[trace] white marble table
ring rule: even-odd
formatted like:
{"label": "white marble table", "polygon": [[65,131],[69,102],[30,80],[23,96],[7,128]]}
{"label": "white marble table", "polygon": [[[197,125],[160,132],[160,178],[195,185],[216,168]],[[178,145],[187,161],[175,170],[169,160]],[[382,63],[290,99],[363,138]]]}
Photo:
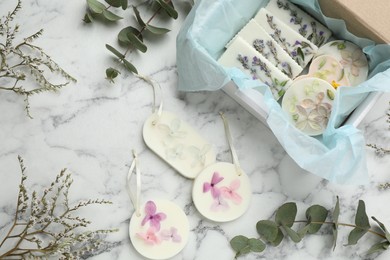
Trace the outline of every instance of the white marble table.
{"label": "white marble table", "polygon": [[[148,197],[159,197],[173,201],[183,208],[189,219],[191,232],[188,244],[182,252],[172,259],[233,259],[234,253],[229,245],[230,239],[236,235],[241,234],[251,237],[257,237],[255,226],[258,220],[271,218],[276,208],[286,201],[297,202],[300,217],[309,205],[319,203],[332,210],[337,194],[341,199],[341,221],[351,223],[354,219],[354,213],[359,199],[365,200],[368,214],[376,216],[390,226],[389,191],[378,190],[378,184],[389,180],[390,157],[377,157],[371,149],[367,149],[367,161],[371,183],[365,186],[343,186],[330,183],[300,169],[286,154],[270,130],[221,91],[210,93],[178,93],[175,60],[175,38],[188,8],[187,3],[178,3],[181,18],[171,24],[172,32],[150,45],[147,54],[132,54],[131,58],[143,74],[151,76],[162,84],[166,109],[174,112],[193,126],[215,146],[220,161],[231,161],[221,121],[217,113],[223,111],[230,122],[241,165],[250,176],[253,187],[253,197],[250,208],[244,216],[234,222],[219,224],[204,219],[196,210],[191,199],[192,181],[182,177],[160,159],[144,145],[141,134],[143,122],[151,112],[152,90],[146,83],[123,71],[113,86],[104,79],[105,68],[113,65],[113,58],[103,46],[107,43],[115,45],[118,31],[133,21],[129,14],[117,27],[95,23],[87,26],[82,21],[86,5],[84,1],[25,0],[23,9],[16,19],[21,26],[21,33],[26,35],[44,27],[45,33],[37,42],[66,70],[78,80],[77,84],[67,86],[58,94],[48,93],[31,97],[31,112],[35,119],[28,119],[23,110],[23,98],[0,91],[0,238],[13,217],[20,173],[16,155],[22,155],[28,168],[28,187],[38,190],[47,185],[62,168],[66,167],[73,174],[74,182],[70,195],[71,201],[88,198],[104,198],[113,201],[113,205],[91,207],[79,213],[93,221],[90,228],[120,228],[118,232],[107,237],[111,244],[107,249],[94,255],[92,259],[143,259],[132,246],[128,234],[128,225],[133,209],[124,186],[126,173],[131,162],[131,148],[139,152],[141,165],[144,175],[143,196]],[[277,248],[268,247],[262,254],[245,256],[241,259],[363,259],[365,250],[377,240],[369,234],[359,242],[357,246],[345,247],[349,228],[341,228],[338,246],[334,252],[331,248],[332,242],[331,230],[327,226],[320,234],[307,237],[297,245],[287,239]],[[360,126],[368,143],[374,143],[389,146],[390,134],[385,114],[390,95],[384,95]],[[0,3],[0,13],[3,14],[12,7],[15,1],[7,0]],[[389,251],[380,255],[377,259],[390,259]]]}

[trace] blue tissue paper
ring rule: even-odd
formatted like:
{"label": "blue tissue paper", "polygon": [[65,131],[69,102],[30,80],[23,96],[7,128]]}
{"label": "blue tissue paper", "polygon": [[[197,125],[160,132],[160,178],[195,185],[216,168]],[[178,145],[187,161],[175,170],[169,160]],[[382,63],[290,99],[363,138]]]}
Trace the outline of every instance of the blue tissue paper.
{"label": "blue tissue paper", "polygon": [[199,0],[189,14],[177,38],[177,68],[179,76],[178,88],[182,91],[218,90],[226,85],[232,79],[239,88],[256,88],[264,94],[264,100],[269,111],[267,123],[285,150],[296,162],[302,168],[330,181],[342,184],[364,184],[368,182],[368,176],[365,155],[365,142],[362,132],[351,125],[338,126],[366,97],[372,91],[390,91],[390,45],[377,45],[371,40],[358,37],[348,32],[344,21],[326,17],[322,14],[317,0],[291,0],[331,29],[335,38],[348,40],[362,47],[369,61],[369,79],[356,87],[338,88],[328,126],[321,138],[311,137],[296,129],[290,122],[266,85],[247,76],[236,68],[225,68],[218,64],[217,60],[224,51],[224,46],[255,14],[260,8],[265,6],[269,0],[246,0],[242,1],[228,0]]}

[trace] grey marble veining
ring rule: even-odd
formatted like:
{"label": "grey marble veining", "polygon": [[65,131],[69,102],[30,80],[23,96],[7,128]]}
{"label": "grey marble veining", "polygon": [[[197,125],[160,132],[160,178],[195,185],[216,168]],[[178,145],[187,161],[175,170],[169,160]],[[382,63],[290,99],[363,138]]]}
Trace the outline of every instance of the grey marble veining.
{"label": "grey marble veining", "polygon": [[[26,0],[20,14],[16,19],[21,26],[21,34],[26,35],[44,27],[45,33],[37,42],[66,70],[78,80],[77,84],[67,86],[59,93],[46,93],[31,98],[31,111],[34,119],[30,120],[23,113],[23,98],[7,93],[0,92],[0,208],[0,239],[13,216],[19,178],[18,154],[24,158],[28,174],[28,188],[39,190],[50,182],[61,169],[66,167],[73,175],[74,183],[70,192],[72,201],[89,198],[103,198],[113,201],[113,205],[87,208],[79,213],[92,221],[91,228],[119,228],[119,232],[106,237],[110,242],[108,247],[91,255],[91,259],[143,259],[132,246],[128,234],[128,225],[133,209],[124,185],[128,168],[131,163],[131,149],[138,150],[143,176],[143,195],[144,199],[158,197],[168,199],[178,204],[188,216],[191,230],[188,244],[181,253],[173,258],[186,260],[233,259],[234,254],[229,245],[230,239],[239,234],[257,238],[255,225],[258,220],[272,218],[275,210],[284,202],[293,201],[298,204],[298,218],[303,218],[306,207],[317,203],[332,209],[339,194],[341,210],[340,221],[352,223],[358,199],[365,200],[369,216],[374,215],[390,226],[390,209],[387,205],[390,192],[377,189],[378,184],[389,180],[390,156],[378,157],[367,147],[367,162],[371,182],[365,186],[343,186],[330,183],[300,169],[286,154],[271,131],[221,91],[209,93],[178,93],[177,88],[177,73],[175,65],[175,38],[184,18],[184,11],[178,21],[171,23],[172,31],[155,43],[150,43],[148,53],[140,55],[134,52],[130,58],[138,67],[141,73],[152,77],[160,83],[163,88],[165,109],[176,114],[195,128],[214,145],[218,161],[231,161],[223,127],[218,112],[223,111],[229,121],[241,165],[251,179],[253,194],[250,208],[245,215],[235,221],[227,223],[214,223],[203,218],[196,210],[191,198],[192,182],[177,173],[146,147],[142,138],[142,124],[151,113],[152,99],[152,89],[144,82],[122,70],[114,86],[104,79],[105,68],[113,65],[113,60],[103,44],[115,44],[116,36],[120,28],[127,26],[132,20],[128,17],[115,28],[97,23],[86,25],[81,21],[86,6],[84,1],[70,1]],[[364,253],[370,245],[377,241],[375,237],[367,235],[356,246],[346,247],[349,228],[340,227],[338,247],[332,252],[332,239],[330,227],[325,227],[318,234],[308,236],[296,245],[287,239],[277,248],[269,247],[261,254],[249,254],[241,259],[367,259]],[[375,143],[388,147],[390,139],[385,113],[390,95],[384,95],[359,127],[363,132],[368,143]],[[15,1],[7,0],[0,3],[1,14],[12,7]],[[380,255],[375,259],[389,259],[390,251]]]}

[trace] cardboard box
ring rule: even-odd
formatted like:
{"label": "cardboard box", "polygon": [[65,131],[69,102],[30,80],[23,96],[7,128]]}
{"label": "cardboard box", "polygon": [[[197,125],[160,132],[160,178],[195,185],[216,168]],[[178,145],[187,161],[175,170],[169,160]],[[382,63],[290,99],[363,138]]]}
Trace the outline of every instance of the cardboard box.
{"label": "cardboard box", "polygon": [[390,1],[386,0],[319,0],[320,6],[325,16],[345,20],[348,30],[357,36],[368,38],[378,43],[390,43],[390,19],[387,18],[390,13]]}
{"label": "cardboard box", "polygon": [[[378,43],[390,43],[390,19],[386,18],[390,11],[390,1],[386,0],[319,0],[322,11],[327,16],[345,20],[349,31],[358,36],[368,38]],[[266,125],[266,120],[268,116],[268,111],[263,101],[262,95],[254,90],[240,90],[231,80],[222,90],[226,93],[247,110]],[[357,127],[383,93],[379,93],[371,92],[366,98],[345,120],[342,124],[350,124]]]}

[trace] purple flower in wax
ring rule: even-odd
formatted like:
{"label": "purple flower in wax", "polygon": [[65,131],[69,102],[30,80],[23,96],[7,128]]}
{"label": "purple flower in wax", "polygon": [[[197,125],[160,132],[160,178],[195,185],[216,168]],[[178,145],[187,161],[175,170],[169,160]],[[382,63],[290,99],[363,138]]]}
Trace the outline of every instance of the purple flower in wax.
{"label": "purple flower in wax", "polygon": [[179,243],[183,240],[182,239],[180,235],[179,236],[178,231],[175,227],[171,227],[170,230],[163,230],[161,233],[161,238],[164,240],[172,240],[172,242]]}
{"label": "purple flower in wax", "polygon": [[293,50],[291,53],[292,56],[295,57],[297,56],[297,51]]}
{"label": "purple flower in wax", "polygon": [[305,24],[301,27],[305,30],[307,28],[307,24]]}
{"label": "purple flower in wax", "polygon": [[209,191],[211,191],[212,197],[214,198],[218,198],[220,194],[220,189],[215,186],[225,178],[223,177],[221,177],[218,172],[214,172],[210,183],[206,182],[203,185],[203,192],[205,193]]}
{"label": "purple flower in wax", "polygon": [[290,19],[290,23],[293,23],[295,20],[293,17]]}
{"label": "purple flower in wax", "polygon": [[145,206],[145,212],[146,214],[141,224],[143,227],[148,221],[150,222],[150,226],[154,228],[157,231],[161,230],[160,229],[160,222],[165,219],[166,219],[166,214],[161,212],[160,213],[156,213],[157,210],[156,207],[155,203],[152,201],[148,201]]}
{"label": "purple flower in wax", "polygon": [[296,40],[293,46],[301,45],[301,42],[297,40]]}
{"label": "purple flower in wax", "polygon": [[319,34],[321,37],[324,33],[324,31],[320,31]]}

